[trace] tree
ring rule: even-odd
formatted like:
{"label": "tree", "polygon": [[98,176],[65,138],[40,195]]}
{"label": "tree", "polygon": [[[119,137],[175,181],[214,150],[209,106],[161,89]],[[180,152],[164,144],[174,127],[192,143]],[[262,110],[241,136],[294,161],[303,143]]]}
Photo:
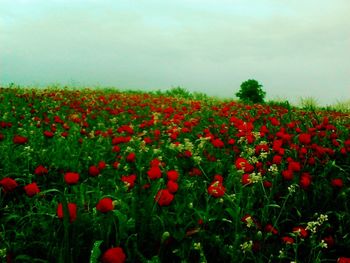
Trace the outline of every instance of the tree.
{"label": "tree", "polygon": [[248,79],[250,80],[245,81],[241,84],[240,89],[235,95],[241,100],[245,102],[259,103],[263,103],[266,92],[262,90],[263,86],[253,79]]}

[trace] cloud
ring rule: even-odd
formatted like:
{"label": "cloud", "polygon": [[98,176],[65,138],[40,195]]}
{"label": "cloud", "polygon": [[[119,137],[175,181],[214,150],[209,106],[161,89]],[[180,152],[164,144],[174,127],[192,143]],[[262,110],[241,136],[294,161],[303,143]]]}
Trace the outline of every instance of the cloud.
{"label": "cloud", "polygon": [[63,83],[76,82],[86,85],[98,84],[140,88],[166,88],[176,85],[181,85],[191,90],[207,92],[212,95],[231,96],[243,81],[249,78],[255,78],[263,83],[270,97],[286,96],[291,99],[301,96],[317,95],[323,104],[348,95],[350,85],[349,81],[350,55],[348,51],[350,30],[347,26],[349,20],[346,13],[350,3],[340,0],[317,2],[313,0],[302,3],[296,0],[285,3],[276,0],[234,1],[222,1],[219,6],[215,1],[186,1],[182,0],[170,2],[156,1],[89,1],[84,4],[80,1],[57,1],[53,2],[34,0],[30,6],[28,1],[5,1],[11,16],[3,16],[0,10],[1,23],[6,27],[0,27],[0,65],[3,69],[0,79],[2,83],[14,81],[23,84],[59,82]]}

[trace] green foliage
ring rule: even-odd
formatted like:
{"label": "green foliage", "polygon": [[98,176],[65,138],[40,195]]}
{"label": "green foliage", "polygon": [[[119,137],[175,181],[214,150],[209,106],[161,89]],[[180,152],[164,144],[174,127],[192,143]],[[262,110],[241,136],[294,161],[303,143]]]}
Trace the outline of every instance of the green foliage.
{"label": "green foliage", "polygon": [[262,90],[263,86],[253,79],[248,79],[250,80],[245,81],[241,84],[240,89],[235,95],[241,100],[245,102],[258,103],[263,103],[266,92]]}
{"label": "green foliage", "polygon": [[[350,206],[348,199],[350,193],[348,176],[350,168],[348,140],[349,136],[349,115],[323,111],[312,112],[291,107],[287,101],[273,102],[263,105],[244,105],[236,102],[215,100],[200,93],[191,93],[179,87],[169,91],[167,97],[164,93],[124,92],[110,90],[36,89],[0,89],[0,180],[7,177],[14,179],[19,186],[6,192],[0,184],[0,262],[11,255],[13,262],[99,262],[107,250],[113,247],[121,247],[126,254],[126,262],[300,262],[336,262],[350,246]],[[178,183],[178,189],[173,191],[174,198],[169,205],[159,205],[154,198],[161,189],[169,188],[170,181]],[[113,199],[114,209],[104,214],[95,207],[103,196]],[[294,227],[307,227],[310,222],[317,222],[317,231],[304,238],[300,237]],[[64,183],[64,173],[71,170],[80,174],[79,182],[74,185]],[[295,171],[292,178],[284,178],[283,173],[294,161],[301,164],[302,171]],[[24,187],[35,181],[41,191],[30,198],[26,193]],[[106,165],[97,176],[90,174],[89,167],[96,165],[103,160]],[[300,144],[297,129],[302,133],[314,134],[306,145]],[[161,177],[151,179],[148,174],[152,165],[161,169]],[[253,163],[253,170],[245,172],[244,162],[236,163],[239,157]],[[68,203],[76,204],[76,220],[70,220]],[[15,144],[13,140],[15,133],[29,139],[27,143]],[[175,169],[180,177],[170,180],[166,173]],[[47,167],[47,174],[38,174],[34,171],[40,165]],[[123,182],[122,177],[136,175],[135,183]],[[275,139],[283,135],[281,148],[273,147]],[[323,240],[332,240],[337,244],[325,249]],[[58,202],[63,204],[63,219],[57,214]],[[136,152],[135,162],[127,159],[130,152]],[[320,214],[329,216],[327,221],[319,223]],[[282,237],[293,238],[293,244],[283,242]],[[55,135],[50,138],[43,134],[50,129]],[[280,163],[273,160],[282,151]],[[310,182],[300,180],[310,173]],[[325,137],[317,136],[325,131]]]}
{"label": "green foliage", "polygon": [[165,92],[165,95],[174,97],[179,98],[183,98],[187,99],[191,98],[191,93],[186,89],[179,86],[175,87],[173,87]]}
{"label": "green foliage", "polygon": [[316,99],[312,97],[306,97],[304,98],[300,98],[300,102],[299,103],[300,107],[306,110],[313,111],[314,111],[318,108],[318,104],[317,99]]}

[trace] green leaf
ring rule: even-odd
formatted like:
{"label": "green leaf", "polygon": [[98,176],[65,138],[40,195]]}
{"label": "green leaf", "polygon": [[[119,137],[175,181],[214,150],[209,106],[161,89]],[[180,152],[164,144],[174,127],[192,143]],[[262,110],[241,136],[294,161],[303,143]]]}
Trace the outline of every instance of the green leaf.
{"label": "green leaf", "polygon": [[100,258],[101,254],[100,248],[99,248],[103,241],[101,240],[97,241],[96,240],[91,251],[91,254],[89,263],[97,263],[99,260],[99,256]]}
{"label": "green leaf", "polygon": [[281,208],[279,205],[275,204],[270,204],[266,206],[276,208]]}

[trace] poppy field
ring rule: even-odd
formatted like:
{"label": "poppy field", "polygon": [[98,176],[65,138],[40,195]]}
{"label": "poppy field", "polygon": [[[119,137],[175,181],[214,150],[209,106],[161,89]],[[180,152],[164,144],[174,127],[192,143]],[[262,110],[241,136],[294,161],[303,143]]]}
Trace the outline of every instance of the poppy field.
{"label": "poppy field", "polygon": [[244,104],[233,101],[204,100],[139,92],[131,93],[110,90],[86,89],[38,89],[0,88],[0,262],[104,262],[310,262],[350,262],[350,114],[327,110],[310,110],[295,108],[287,104]]}

